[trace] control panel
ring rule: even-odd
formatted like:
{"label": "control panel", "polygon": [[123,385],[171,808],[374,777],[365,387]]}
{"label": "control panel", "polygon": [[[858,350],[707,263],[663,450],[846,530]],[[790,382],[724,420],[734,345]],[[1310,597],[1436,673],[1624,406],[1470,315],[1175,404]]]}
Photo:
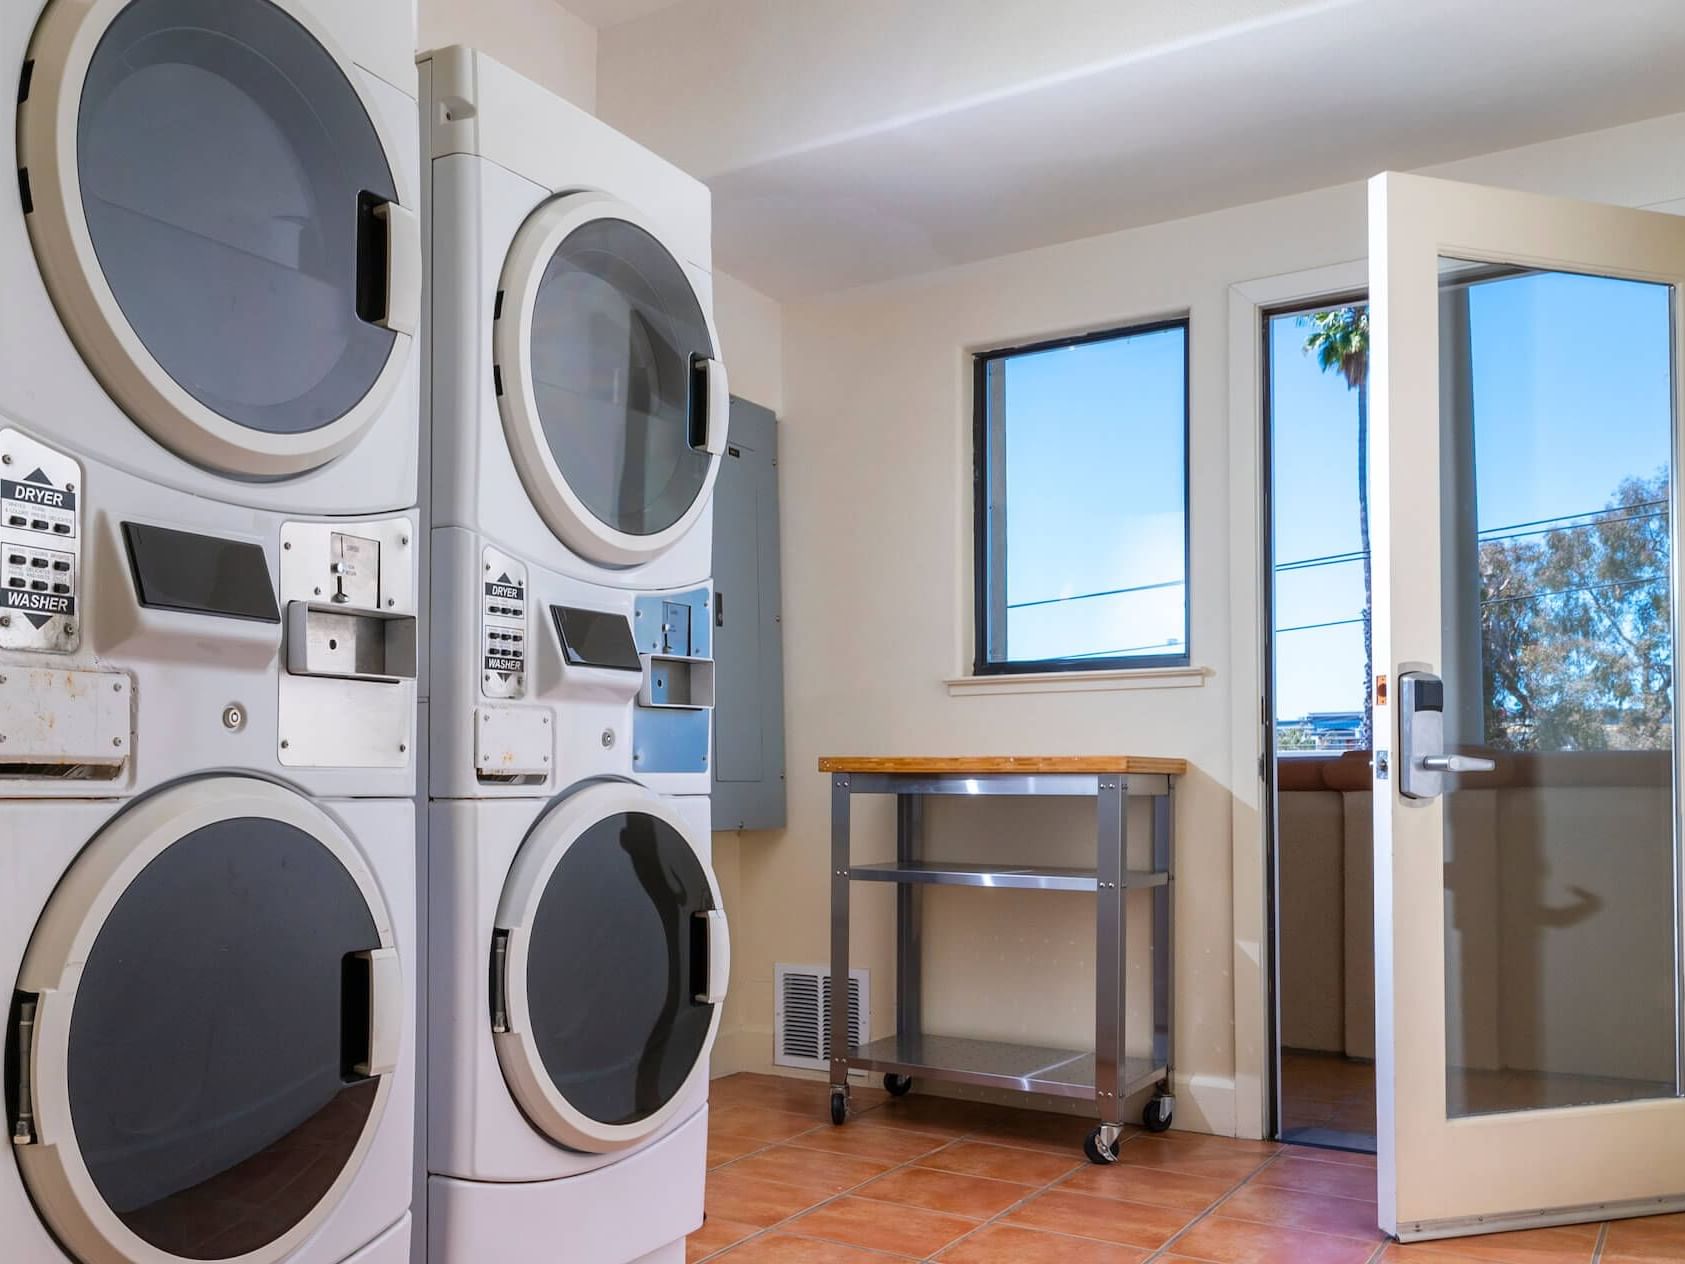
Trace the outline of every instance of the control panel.
{"label": "control panel", "polygon": [[495,548],[485,547],[483,554],[480,619],[481,691],[486,698],[506,700],[525,697],[528,666],[528,596],[527,573],[525,565]]}
{"label": "control panel", "polygon": [[645,594],[635,600],[634,637],[644,670],[634,716],[634,768],[641,773],[705,773],[708,768],[712,712],[715,690],[710,589],[701,588],[678,593]]}
{"label": "control panel", "polygon": [[73,459],[13,429],[0,429],[0,649],[72,654],[80,644],[78,600],[81,578],[80,465]]}

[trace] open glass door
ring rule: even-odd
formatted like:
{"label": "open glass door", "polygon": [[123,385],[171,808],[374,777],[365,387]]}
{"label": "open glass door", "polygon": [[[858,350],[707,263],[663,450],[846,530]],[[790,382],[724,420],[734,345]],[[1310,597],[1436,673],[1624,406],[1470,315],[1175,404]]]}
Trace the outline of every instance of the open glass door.
{"label": "open glass door", "polygon": [[1674,706],[1676,459],[1685,219],[1390,174],[1370,184],[1373,426],[1370,479],[1375,528],[1377,1047],[1381,1227],[1407,1240],[1685,1208],[1685,1098],[1681,1098],[1679,793]]}

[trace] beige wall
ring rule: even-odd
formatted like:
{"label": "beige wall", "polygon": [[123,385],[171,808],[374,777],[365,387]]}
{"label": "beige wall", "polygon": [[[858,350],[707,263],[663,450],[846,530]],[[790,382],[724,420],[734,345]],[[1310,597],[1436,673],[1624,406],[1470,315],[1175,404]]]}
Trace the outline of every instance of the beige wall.
{"label": "beige wall", "polygon": [[[1231,607],[1231,594],[1252,591],[1252,553],[1231,553],[1228,287],[1244,281],[1363,258],[1366,248],[1364,190],[1350,185],[1059,246],[784,307],[782,482],[790,827],[743,839],[736,864],[734,1011],[722,1066],[770,1066],[773,963],[827,960],[828,789],[813,762],[824,753],[1129,752],[1185,756],[1193,766],[1179,793],[1180,855],[1178,906],[1179,1125],[1228,1132],[1257,1124],[1235,1120],[1233,807],[1256,802],[1255,756],[1235,727],[1256,705],[1231,695],[1232,666],[1256,651],[1231,644],[1230,626],[1256,618],[1256,610]],[[1210,671],[1197,687],[951,696],[944,680],[962,674],[970,653],[970,351],[1179,312],[1192,314],[1192,660]],[[926,970],[934,990],[926,1008],[955,1034],[1012,1030],[1083,1044],[1090,1026],[1088,912],[994,892],[950,892],[933,907]],[[1456,165],[1455,174],[1633,203],[1658,203],[1685,196],[1685,116]],[[951,813],[937,827],[953,850],[974,853],[1015,842],[1028,857],[1078,856],[1089,846],[1089,822],[1065,808],[1033,824],[1007,812]],[[873,970],[873,1029],[890,1030],[893,1012],[891,901],[861,898],[854,922],[855,964]],[[887,809],[857,813],[857,855],[883,854],[892,843]]]}
{"label": "beige wall", "polygon": [[556,0],[419,0],[419,48],[424,50],[458,43],[475,47],[583,108],[596,110],[598,41],[596,28],[571,13]]}
{"label": "beige wall", "polygon": [[753,401],[779,414],[783,409],[783,346],[782,313],[779,303],[724,272],[714,272],[714,313],[727,365],[732,394]]}

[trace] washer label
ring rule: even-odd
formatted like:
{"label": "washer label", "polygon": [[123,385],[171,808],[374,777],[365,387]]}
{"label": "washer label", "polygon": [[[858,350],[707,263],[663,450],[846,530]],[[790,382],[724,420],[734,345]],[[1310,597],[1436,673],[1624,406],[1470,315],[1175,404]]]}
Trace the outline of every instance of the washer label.
{"label": "washer label", "polygon": [[0,429],[0,648],[51,653],[70,653],[78,649],[77,600],[81,580],[79,507],[80,465],[73,459],[14,429]]}

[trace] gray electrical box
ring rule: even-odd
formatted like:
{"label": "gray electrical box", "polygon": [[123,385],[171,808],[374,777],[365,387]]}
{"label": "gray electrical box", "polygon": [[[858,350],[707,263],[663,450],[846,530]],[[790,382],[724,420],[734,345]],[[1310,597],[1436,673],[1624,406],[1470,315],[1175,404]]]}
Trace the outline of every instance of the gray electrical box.
{"label": "gray electrical box", "polygon": [[765,408],[734,397],[731,408],[730,435],[714,493],[714,611],[716,692],[712,823],[720,830],[778,828],[786,824],[781,617],[780,547],[775,415]]}

